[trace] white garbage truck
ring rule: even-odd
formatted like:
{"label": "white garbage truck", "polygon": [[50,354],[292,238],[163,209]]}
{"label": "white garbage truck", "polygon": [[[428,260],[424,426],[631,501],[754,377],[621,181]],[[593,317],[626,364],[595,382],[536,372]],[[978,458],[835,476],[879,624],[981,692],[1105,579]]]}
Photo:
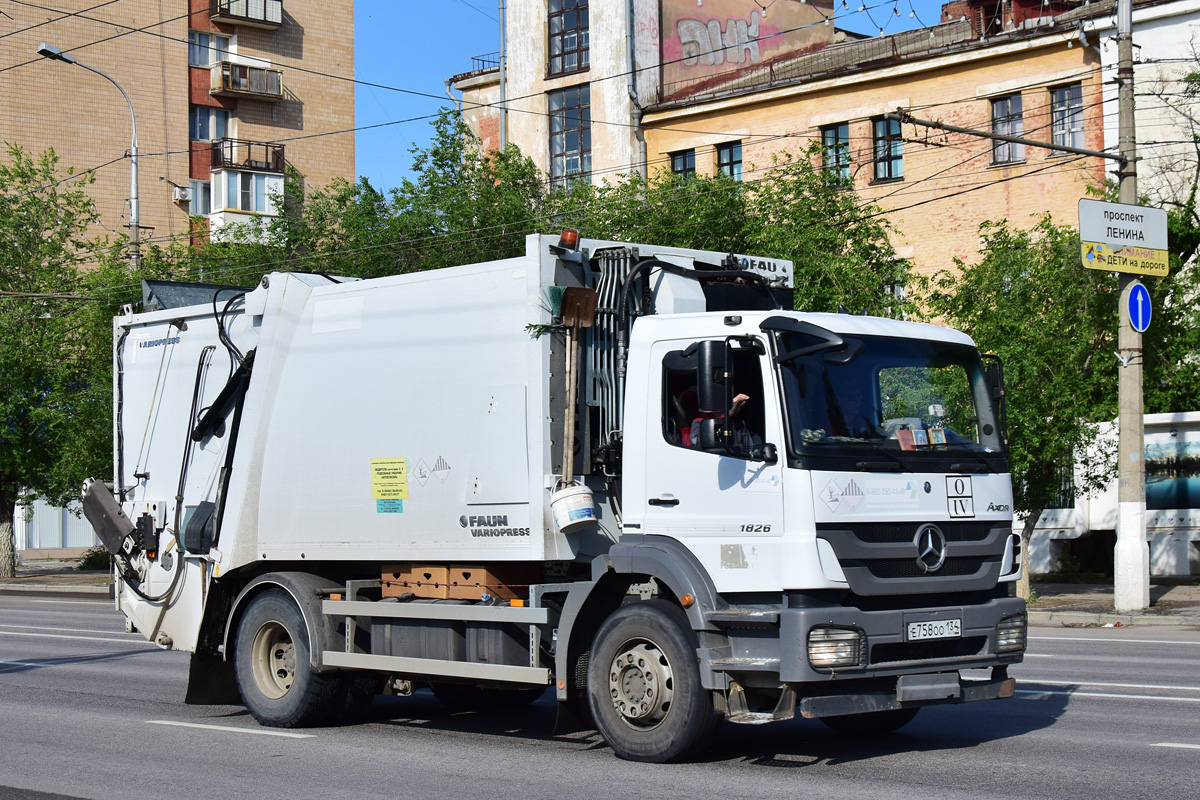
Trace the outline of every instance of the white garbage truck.
{"label": "white garbage truck", "polygon": [[187,702],[244,704],[264,726],[307,726],[362,711],[376,694],[430,689],[451,708],[506,708],[554,692],[561,725],[594,727],[621,758],[657,762],[695,757],[720,724],[814,718],[839,731],[890,731],[906,723],[924,706],[1009,697],[1026,642],[1026,608],[1013,589],[1022,568],[1006,456],[1001,368],[960,332],[925,324],[848,314],[792,311],[793,264],[777,259],[586,239],[528,236],[523,257],[364,281],[306,273],[272,273],[250,288],[174,284],[146,285],[142,311],[126,308],[114,322],[114,478],[84,484],[84,511],[115,559],[116,605],[150,641],[192,654]]}

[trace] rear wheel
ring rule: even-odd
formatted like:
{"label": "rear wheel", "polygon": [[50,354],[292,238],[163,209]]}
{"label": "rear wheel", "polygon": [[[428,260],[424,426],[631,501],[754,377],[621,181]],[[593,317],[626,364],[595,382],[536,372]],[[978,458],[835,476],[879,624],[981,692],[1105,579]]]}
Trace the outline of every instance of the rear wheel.
{"label": "rear wheel", "polygon": [[302,614],[290,596],[282,590],[272,589],[254,597],[241,620],[235,643],[235,668],[239,690],[246,707],[260,724],[276,727],[299,727],[322,724],[346,702],[346,687],[340,674],[314,674],[310,668],[310,647],[307,630]]}
{"label": "rear wheel", "polygon": [[657,763],[681,760],[697,755],[709,745],[720,721],[713,705],[711,693],[701,686],[696,648],[698,642],[682,610],[666,601],[650,600],[621,607],[601,625],[592,650],[588,670],[588,695],[590,709],[600,733],[620,758]]}
{"label": "rear wheel", "polygon": [[821,718],[822,723],[838,733],[861,735],[884,734],[893,732],[912,721],[919,711],[920,707],[897,709],[866,713]]}

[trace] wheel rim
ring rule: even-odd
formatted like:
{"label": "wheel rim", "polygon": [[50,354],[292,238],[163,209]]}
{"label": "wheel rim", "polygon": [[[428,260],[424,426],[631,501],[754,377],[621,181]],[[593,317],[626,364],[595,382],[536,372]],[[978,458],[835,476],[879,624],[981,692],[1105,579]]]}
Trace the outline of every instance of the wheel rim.
{"label": "wheel rim", "polygon": [[610,666],[609,677],[610,694],[615,709],[626,724],[639,729],[654,728],[666,717],[673,699],[674,679],[670,663],[663,651],[653,642],[645,639],[633,639],[620,646]]}
{"label": "wheel rim", "polygon": [[263,694],[272,699],[281,698],[288,692],[294,682],[296,670],[296,647],[287,628],[277,621],[268,621],[261,626],[255,635],[252,651],[253,673],[258,688]]}

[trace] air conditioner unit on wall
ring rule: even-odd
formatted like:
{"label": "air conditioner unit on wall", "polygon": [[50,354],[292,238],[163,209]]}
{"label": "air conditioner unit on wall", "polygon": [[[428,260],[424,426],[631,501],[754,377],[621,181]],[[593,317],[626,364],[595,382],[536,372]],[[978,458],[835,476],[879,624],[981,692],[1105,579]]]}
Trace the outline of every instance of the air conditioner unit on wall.
{"label": "air conditioner unit on wall", "polygon": [[175,186],[177,187],[173,187],[173,200],[176,202],[190,202],[192,199],[192,191],[190,187]]}

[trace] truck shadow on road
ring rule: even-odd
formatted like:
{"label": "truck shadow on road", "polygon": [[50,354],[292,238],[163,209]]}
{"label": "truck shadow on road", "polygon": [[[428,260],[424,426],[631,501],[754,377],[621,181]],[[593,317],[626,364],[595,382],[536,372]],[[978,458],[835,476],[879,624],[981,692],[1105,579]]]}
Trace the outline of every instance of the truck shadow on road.
{"label": "truck shadow on road", "polygon": [[710,752],[722,753],[720,760],[791,769],[822,765],[828,766],[878,758],[901,752],[941,752],[968,749],[996,741],[1015,738],[1052,726],[1064,712],[1069,702],[1067,696],[1040,696],[1035,700],[1017,699],[975,704],[964,707],[937,707],[923,709],[914,721],[898,731],[890,734],[867,736],[835,733],[816,720],[797,719],[786,722],[752,727],[726,724],[721,729],[719,744]]}
{"label": "truck shadow on road", "polygon": [[[895,733],[878,736],[853,736],[836,733],[818,721],[800,719],[758,726],[722,724],[717,745],[696,761],[735,763],[790,769],[821,765],[835,765],[882,757],[899,752],[932,752],[962,750],[1000,740],[1014,738],[1052,726],[1064,712],[1071,698],[1064,695],[1040,695],[1028,699],[1020,698],[965,706],[925,708],[912,723]],[[407,698],[378,697],[370,710],[369,722],[399,730],[408,729],[554,742],[576,750],[608,749],[595,730],[564,734],[553,733],[557,707],[550,692],[528,707],[512,710],[449,712],[426,690]]]}
{"label": "truck shadow on road", "polygon": [[12,674],[59,666],[91,663],[118,660],[148,654],[146,650],[122,652],[31,659],[27,661],[14,661],[0,662],[0,674]]}

